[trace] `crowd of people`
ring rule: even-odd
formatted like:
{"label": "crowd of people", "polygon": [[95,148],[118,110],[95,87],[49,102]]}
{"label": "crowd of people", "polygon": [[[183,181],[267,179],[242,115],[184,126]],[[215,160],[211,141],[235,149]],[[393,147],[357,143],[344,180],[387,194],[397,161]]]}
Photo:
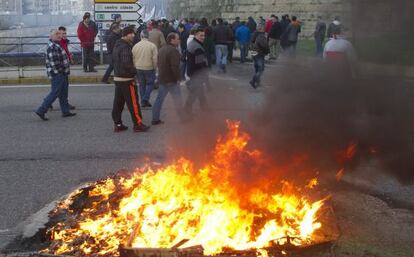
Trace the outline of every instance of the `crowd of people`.
{"label": "crowd of people", "polygon": [[[250,55],[253,61],[254,71],[250,84],[255,89],[261,85],[261,77],[265,68],[265,57],[269,54],[269,60],[276,60],[282,54],[290,58],[295,58],[297,45],[302,26],[301,22],[295,16],[283,15],[281,19],[274,14],[267,20],[261,17],[256,21],[251,16],[245,22],[237,16],[232,24],[220,18],[212,20],[210,24],[207,19],[154,20],[139,27],[131,26],[123,27],[121,15],[115,15],[109,30],[102,35],[106,44],[109,64],[102,79],[102,83],[108,83],[112,72],[114,73],[115,91],[112,114],[115,132],[128,130],[121,118],[125,103],[131,115],[135,132],[144,132],[150,128],[142,122],[142,113],[141,108],[152,107],[152,126],[165,123],[161,120],[161,111],[165,97],[170,93],[173,99],[179,117],[182,122],[188,122],[193,118],[192,107],[198,99],[202,111],[208,111],[208,105],[205,94],[205,87],[209,87],[209,73],[214,69],[218,73],[227,73],[227,64],[233,62],[233,51],[240,48],[240,62],[245,63]],[[65,38],[66,30],[63,26],[56,30],[52,30],[46,53],[47,74],[51,80],[51,91],[35,113],[43,120],[48,120],[45,115],[58,97],[63,117],[71,117],[77,114],[70,111],[76,108],[68,103],[68,78],[73,57],[68,48],[69,41]],[[351,44],[342,35],[342,26],[338,17],[327,27],[320,16],[314,34],[317,56],[332,60],[355,57]],[[82,47],[82,60],[84,72],[96,72],[94,60],[94,42],[98,32],[97,26],[91,19],[90,13],[85,13],[78,27],[77,33]],[[180,84],[185,83],[189,91],[187,99],[183,101]],[[152,91],[158,86],[158,94],[154,103],[150,102]],[[331,39],[324,48],[325,35]]]}

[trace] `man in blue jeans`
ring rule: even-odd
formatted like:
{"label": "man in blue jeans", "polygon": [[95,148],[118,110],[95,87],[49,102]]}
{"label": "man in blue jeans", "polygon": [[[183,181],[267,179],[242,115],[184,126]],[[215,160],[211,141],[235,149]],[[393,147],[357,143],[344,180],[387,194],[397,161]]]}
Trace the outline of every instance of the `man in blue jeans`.
{"label": "man in blue jeans", "polygon": [[244,63],[248,54],[248,46],[250,42],[251,38],[251,34],[250,29],[246,26],[246,22],[244,21],[242,21],[240,26],[237,29],[235,35],[236,33],[236,40],[239,42],[241,55],[240,54],[240,59],[241,63]]}
{"label": "man in blue jeans", "polygon": [[233,32],[229,26],[224,25],[224,22],[222,18],[218,18],[217,21],[218,21],[218,25],[213,29],[213,40],[216,46],[215,45],[216,59],[216,63],[218,67],[218,69],[222,71],[222,72],[226,72],[226,68],[228,53],[228,44],[232,43],[233,33]]}
{"label": "man in blue jeans", "polygon": [[160,49],[159,54],[159,60],[158,64],[160,85],[157,98],[154,104],[153,110],[152,125],[156,125],[163,124],[163,122],[160,118],[160,114],[163,102],[166,96],[170,93],[173,98],[176,110],[181,120],[184,121],[183,112],[182,110],[183,106],[183,102],[180,88],[179,87],[179,82],[181,78],[180,73],[180,54],[177,48],[180,43],[180,37],[178,33],[172,32],[167,37],[167,44]]}
{"label": "man in blue jeans", "polygon": [[149,41],[149,33],[146,29],[141,32],[141,41],[135,45],[132,49],[133,59],[134,65],[137,70],[137,76],[139,84],[139,88],[141,99],[141,107],[152,107],[149,101],[150,100],[151,92],[153,91],[156,78],[156,73],[158,58],[158,50],[157,46],[153,43]]}
{"label": "man in blue jeans", "polygon": [[58,97],[62,113],[62,117],[72,117],[76,115],[76,113],[70,113],[70,107],[68,101],[68,76],[70,73],[70,67],[69,58],[63,48],[59,44],[62,38],[61,31],[53,29],[50,38],[46,52],[46,68],[49,79],[51,79],[51,90],[44,100],[42,104],[35,112],[43,121],[49,120],[45,116],[49,108]]}

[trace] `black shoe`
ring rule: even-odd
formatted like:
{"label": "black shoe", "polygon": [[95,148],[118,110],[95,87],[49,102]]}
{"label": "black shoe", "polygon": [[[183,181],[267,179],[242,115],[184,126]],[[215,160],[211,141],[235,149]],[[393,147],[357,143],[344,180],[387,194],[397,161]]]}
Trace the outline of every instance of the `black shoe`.
{"label": "black shoe", "polygon": [[102,83],[106,84],[110,84],[111,83],[107,80],[101,80]]}
{"label": "black shoe", "polygon": [[142,107],[152,107],[151,103],[149,101],[145,101],[145,99],[142,103]]}
{"label": "black shoe", "polygon": [[69,113],[71,112],[63,114],[62,113],[62,117],[66,118],[67,117],[71,117],[76,116],[76,113]]}
{"label": "black shoe", "polygon": [[256,87],[255,82],[251,81],[249,82],[251,86],[255,89],[257,88],[257,85]]}
{"label": "black shoe", "polygon": [[114,132],[119,133],[117,132],[122,132],[128,130],[128,127],[124,125],[121,123],[119,124],[115,124],[114,128]]}
{"label": "black shoe", "polygon": [[43,121],[48,121],[48,118],[46,118],[44,112],[43,114],[41,113],[35,112],[35,114],[39,116]]}
{"label": "black shoe", "polygon": [[89,72],[93,72],[94,73],[99,72],[97,70],[93,68],[94,69],[90,69]]}
{"label": "black shoe", "polygon": [[[75,110],[77,108],[74,106],[69,104],[69,109],[71,110]],[[53,107],[52,106],[52,108],[53,108]]]}
{"label": "black shoe", "polygon": [[134,126],[134,132],[144,132],[148,131],[150,127],[145,125],[142,123],[140,125],[136,126]]}
{"label": "black shoe", "polygon": [[160,120],[156,121],[152,121],[152,125],[155,125],[153,126],[164,124],[164,122]]}

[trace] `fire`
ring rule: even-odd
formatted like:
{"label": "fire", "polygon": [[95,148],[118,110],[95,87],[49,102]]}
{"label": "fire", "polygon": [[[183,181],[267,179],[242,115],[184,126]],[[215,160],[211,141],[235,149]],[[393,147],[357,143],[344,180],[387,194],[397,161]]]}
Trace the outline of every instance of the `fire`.
{"label": "fire", "polygon": [[343,168],[339,170],[336,174],[336,176],[335,176],[337,181],[340,181],[344,175],[345,169]]}
{"label": "fire", "polygon": [[[87,194],[92,204],[80,211],[69,208],[79,193],[75,193],[58,205],[54,212],[65,212],[76,218],[70,222],[61,222],[50,229],[52,244],[46,252],[57,254],[75,254],[80,257],[92,254],[103,256],[118,256],[118,246],[125,245],[136,247],[170,247],[185,239],[189,239],[182,247],[202,245],[205,255],[213,255],[221,253],[227,249],[239,250],[256,249],[262,256],[266,256],[264,249],[272,243],[285,244],[289,241],[295,245],[302,245],[311,241],[314,232],[322,226],[318,219],[317,215],[324,201],[312,201],[304,195],[303,190],[286,181],[269,181],[261,186],[262,181],[251,183],[265,166],[268,157],[258,150],[248,150],[249,135],[240,131],[240,122],[228,122],[228,134],[218,140],[210,161],[198,170],[190,160],[182,158],[167,166],[155,169],[148,167],[137,170],[133,175],[107,179],[96,184]],[[313,187],[317,185],[317,180],[313,179],[309,184]],[[235,179],[244,176],[244,180]]]}

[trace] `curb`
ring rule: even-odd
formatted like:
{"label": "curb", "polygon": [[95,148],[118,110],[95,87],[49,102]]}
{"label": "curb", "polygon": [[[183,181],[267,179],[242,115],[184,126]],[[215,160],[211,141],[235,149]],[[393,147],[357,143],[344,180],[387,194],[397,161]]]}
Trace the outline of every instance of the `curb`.
{"label": "curb", "polygon": [[[27,84],[29,85],[46,84],[50,84],[50,80],[46,77],[32,77],[28,78],[18,78],[4,79],[0,79],[0,88],[1,86],[2,85],[23,85]],[[70,76],[69,78],[69,82],[73,84],[101,83],[101,77],[92,77],[74,76]]]}

